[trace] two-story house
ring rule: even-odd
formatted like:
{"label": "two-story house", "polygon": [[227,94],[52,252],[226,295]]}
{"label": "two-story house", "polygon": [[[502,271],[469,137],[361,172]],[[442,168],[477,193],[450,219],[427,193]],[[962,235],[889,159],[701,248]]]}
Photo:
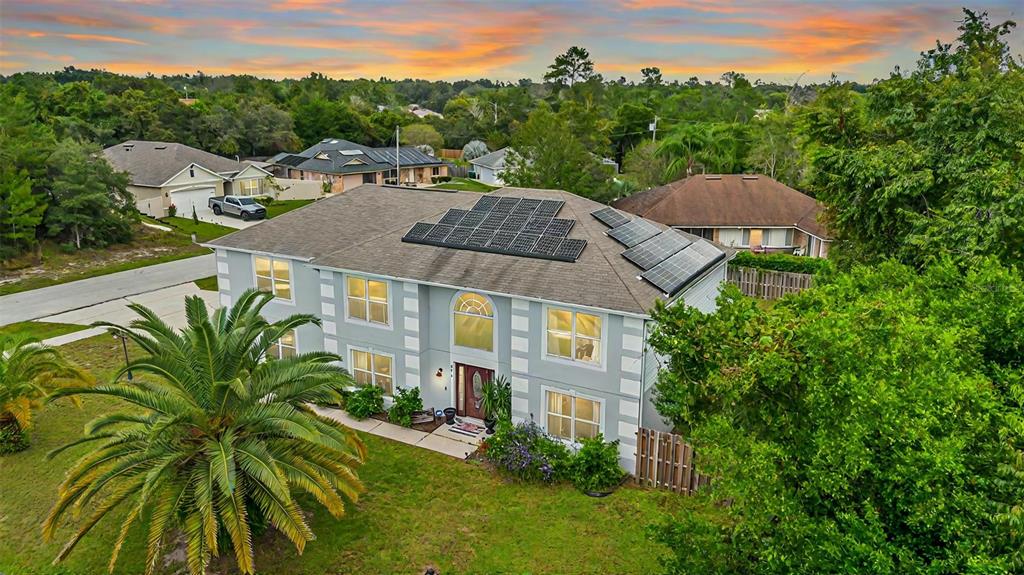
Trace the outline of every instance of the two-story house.
{"label": "two-story house", "polygon": [[461,416],[479,419],[482,382],[499,375],[509,377],[513,391],[512,408],[515,421],[534,420],[549,433],[570,442],[601,433],[609,440],[620,440],[621,464],[632,471],[638,426],[667,428],[650,403],[659,362],[644,344],[651,328],[649,313],[656,301],[676,302],[711,311],[725,274],[726,254],[710,242],[562,191],[504,188],[488,194],[367,184],[209,243],[215,249],[221,304],[230,305],[246,289],[257,287],[277,295],[264,311],[272,320],[294,313],[316,314],[324,325],[302,327],[273,350],[281,355],[322,349],[339,354],[357,382],[381,386],[389,397],[399,388],[419,388],[426,407],[455,407]]}

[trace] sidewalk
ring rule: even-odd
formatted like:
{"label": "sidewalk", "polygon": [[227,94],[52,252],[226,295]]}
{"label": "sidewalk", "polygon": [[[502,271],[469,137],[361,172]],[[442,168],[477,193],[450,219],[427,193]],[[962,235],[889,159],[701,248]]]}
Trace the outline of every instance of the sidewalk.
{"label": "sidewalk", "polygon": [[442,425],[433,433],[428,433],[400,426],[374,419],[358,420],[351,417],[343,410],[313,406],[314,411],[321,415],[342,423],[353,429],[436,452],[460,459],[464,459],[477,450],[477,445],[469,440],[457,440],[445,436],[446,426]]}

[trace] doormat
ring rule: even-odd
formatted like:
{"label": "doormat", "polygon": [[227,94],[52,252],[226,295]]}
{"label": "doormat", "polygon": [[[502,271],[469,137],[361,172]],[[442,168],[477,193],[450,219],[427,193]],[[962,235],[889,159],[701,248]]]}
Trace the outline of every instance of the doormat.
{"label": "doormat", "polygon": [[462,421],[464,422],[459,422],[450,427],[451,431],[471,437],[475,437],[485,430],[485,427],[468,422]]}

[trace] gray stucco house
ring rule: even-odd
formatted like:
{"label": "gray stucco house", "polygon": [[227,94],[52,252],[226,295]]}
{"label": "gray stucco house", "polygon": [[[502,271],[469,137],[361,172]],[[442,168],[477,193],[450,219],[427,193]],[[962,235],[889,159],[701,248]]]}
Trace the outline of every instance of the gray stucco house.
{"label": "gray stucco house", "polygon": [[230,305],[245,290],[257,286],[278,296],[264,311],[272,320],[293,313],[311,313],[323,318],[323,327],[306,326],[273,350],[282,355],[319,349],[337,353],[358,382],[382,386],[388,396],[399,388],[419,388],[426,407],[455,407],[463,417],[479,417],[480,383],[502,374],[512,382],[514,420],[534,420],[552,434],[569,442],[601,432],[609,440],[620,439],[621,464],[632,471],[638,426],[667,429],[650,402],[659,360],[644,346],[650,327],[649,311],[657,300],[683,303],[711,311],[727,268],[725,252],[711,243],[562,191],[504,188],[488,194],[367,184],[206,244],[215,249],[221,304]]}

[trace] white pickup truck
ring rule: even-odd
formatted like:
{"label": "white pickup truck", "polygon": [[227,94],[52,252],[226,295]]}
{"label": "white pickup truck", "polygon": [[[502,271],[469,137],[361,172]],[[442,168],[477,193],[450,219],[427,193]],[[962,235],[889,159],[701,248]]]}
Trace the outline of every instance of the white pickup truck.
{"label": "white pickup truck", "polygon": [[256,219],[263,219],[267,216],[265,207],[249,197],[227,195],[222,197],[213,197],[209,198],[208,205],[216,215],[228,214],[238,216],[245,221]]}

